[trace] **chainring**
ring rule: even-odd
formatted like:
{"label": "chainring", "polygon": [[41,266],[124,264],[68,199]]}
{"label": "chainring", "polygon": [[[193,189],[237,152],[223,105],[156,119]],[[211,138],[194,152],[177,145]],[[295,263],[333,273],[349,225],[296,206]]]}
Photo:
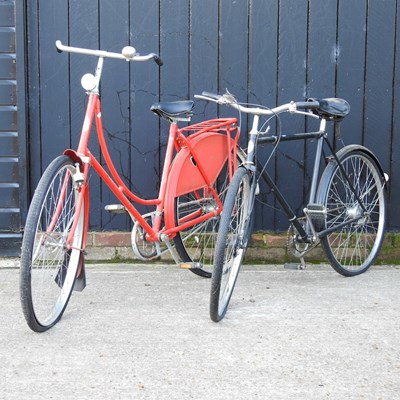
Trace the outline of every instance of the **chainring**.
{"label": "chainring", "polygon": [[[310,251],[317,246],[318,243],[306,243],[302,241],[300,236],[297,230],[293,224],[290,224],[287,234],[287,245],[288,249],[292,255],[298,258],[301,258]],[[305,229],[306,223],[306,218],[298,218],[299,221]]]}

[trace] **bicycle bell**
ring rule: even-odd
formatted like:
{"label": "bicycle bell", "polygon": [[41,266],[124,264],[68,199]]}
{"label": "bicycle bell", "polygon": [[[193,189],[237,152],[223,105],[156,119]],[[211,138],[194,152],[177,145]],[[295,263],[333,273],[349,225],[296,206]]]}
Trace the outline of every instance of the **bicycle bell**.
{"label": "bicycle bell", "polygon": [[125,58],[130,59],[134,57],[136,53],[136,49],[134,47],[130,46],[126,46],[122,49],[122,53]]}

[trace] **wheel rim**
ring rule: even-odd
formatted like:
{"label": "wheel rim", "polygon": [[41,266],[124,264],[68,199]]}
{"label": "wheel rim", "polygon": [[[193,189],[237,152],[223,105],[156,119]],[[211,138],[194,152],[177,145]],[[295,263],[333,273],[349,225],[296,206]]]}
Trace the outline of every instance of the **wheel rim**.
{"label": "wheel rim", "polygon": [[214,212],[215,216],[204,221],[186,230],[180,231],[180,236],[187,254],[192,261],[200,264],[202,268],[208,268],[213,264],[214,251],[219,223],[220,219],[219,208],[216,202],[213,198],[202,197],[201,199],[196,199],[194,192],[187,195],[179,198],[177,208],[178,210],[179,220],[184,220],[189,215],[202,215],[208,212]]}
{"label": "wheel rim", "polygon": [[[344,226],[326,237],[324,242],[329,248],[333,256],[346,271],[356,272],[362,270],[370,265],[378,252],[383,237],[384,225],[384,186],[378,171],[375,166],[369,158],[358,154],[347,158],[342,163],[347,180],[338,167],[330,183],[326,201],[327,215],[326,229],[353,219],[357,220]],[[357,194],[363,203],[366,211],[359,205],[355,195],[351,189],[347,179],[351,182]]]}
{"label": "wheel rim", "polygon": [[218,312],[221,317],[224,314],[231,297],[234,288],[246,247],[245,239],[246,216],[249,203],[249,184],[248,175],[244,175],[238,189],[230,217],[226,238],[226,242],[221,276],[219,296]]}
{"label": "wheel rim", "polygon": [[[32,261],[30,269],[32,307],[37,322],[44,327],[53,325],[62,313],[69,298],[73,287],[80,258],[80,250],[83,236],[84,208],[82,208],[72,244],[72,249],[68,250],[65,245],[74,219],[75,205],[78,194],[73,185],[72,175],[76,169],[69,165],[61,169],[52,181],[44,198],[37,224],[32,254]],[[62,207],[58,207],[62,202],[58,200],[63,196]]]}

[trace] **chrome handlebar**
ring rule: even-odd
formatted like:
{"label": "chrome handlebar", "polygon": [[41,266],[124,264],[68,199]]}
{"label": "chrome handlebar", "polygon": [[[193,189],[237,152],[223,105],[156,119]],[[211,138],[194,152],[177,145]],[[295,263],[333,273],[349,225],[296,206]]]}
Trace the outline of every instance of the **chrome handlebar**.
{"label": "chrome handlebar", "polygon": [[121,59],[128,61],[136,61],[141,62],[148,61],[153,59],[159,66],[163,65],[162,59],[155,53],[151,53],[142,56],[137,53],[135,48],[131,46],[127,46],[122,49],[121,53],[110,52],[101,50],[95,50],[83,48],[69,46],[63,45],[61,41],[57,39],[56,43],[56,47],[58,52],[67,52],[88,55],[104,58],[108,58]]}

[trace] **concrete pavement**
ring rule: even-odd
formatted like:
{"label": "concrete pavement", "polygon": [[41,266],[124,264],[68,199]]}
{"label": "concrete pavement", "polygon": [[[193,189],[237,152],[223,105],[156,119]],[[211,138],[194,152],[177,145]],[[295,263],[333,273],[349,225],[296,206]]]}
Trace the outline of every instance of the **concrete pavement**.
{"label": "concrete pavement", "polygon": [[19,302],[17,261],[3,259],[0,263],[0,293],[1,311],[0,340],[0,399],[236,399],[400,399],[400,266],[373,266],[366,274],[353,278],[344,278],[327,266],[310,266],[305,270],[287,270],[281,265],[245,266],[241,272],[227,315],[218,325],[209,319],[208,310],[210,282],[171,265],[150,265],[98,264],[87,267],[88,286],[82,293],[74,292],[69,305],[61,321],[47,333],[39,334],[30,331],[23,318]]}

